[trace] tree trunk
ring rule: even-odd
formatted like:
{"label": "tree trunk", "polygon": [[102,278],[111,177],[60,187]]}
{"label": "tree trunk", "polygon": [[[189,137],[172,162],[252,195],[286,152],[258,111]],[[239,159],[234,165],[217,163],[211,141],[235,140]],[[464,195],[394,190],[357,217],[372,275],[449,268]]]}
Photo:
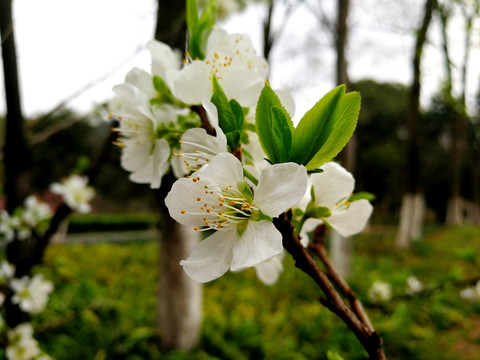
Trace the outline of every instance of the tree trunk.
{"label": "tree trunk", "polygon": [[[194,281],[187,276],[179,264],[181,260],[186,259],[200,239],[198,232],[179,224],[171,218],[164,203],[164,199],[175,179],[172,175],[164,177],[161,188],[158,193],[158,199],[160,207],[161,222],[160,249],[160,272],[158,293],[157,328],[164,349],[191,349],[197,345],[201,328],[202,318],[202,285]],[[185,1],[172,1],[158,0],[157,22],[155,32],[155,39],[165,42],[173,48],[178,48],[184,51],[186,42]]]}
{"label": "tree trunk", "polygon": [[23,203],[24,198],[28,195],[30,179],[31,159],[30,152],[24,134],[24,121],[21,108],[20,89],[18,75],[16,51],[14,36],[14,30],[12,18],[12,0],[0,0],[0,26],[2,49],[2,53],[7,112],[6,117],[6,133],[4,151],[5,177],[5,187],[6,209],[10,213]]}
{"label": "tree trunk", "polygon": [[436,5],[436,0],[427,0],[425,3],[425,8],[423,20],[420,28],[417,32],[416,44],[412,63],[413,67],[413,81],[410,88],[409,103],[409,107],[407,117],[407,124],[408,138],[406,155],[407,161],[406,174],[407,172],[406,190],[402,200],[402,208],[400,216],[400,223],[397,234],[396,245],[399,247],[408,247],[415,236],[421,234],[421,226],[423,223],[423,211],[418,211],[415,209],[423,204],[423,194],[420,190],[419,183],[419,171],[420,165],[417,132],[417,124],[419,116],[420,81],[421,75],[420,65],[423,51],[423,46],[426,40],[427,31],[431,22],[433,10]]}
{"label": "tree trunk", "polygon": [[[451,188],[450,196],[447,207],[446,223],[450,225],[459,225],[463,223],[462,214],[462,200],[460,194],[461,172],[461,141],[460,130],[463,119],[463,114],[465,110],[465,93],[462,94],[458,104],[452,93],[453,86],[453,82],[448,40],[448,22],[451,11],[443,6],[438,6],[440,16],[442,25],[443,52],[445,64],[446,76],[444,94],[445,100],[448,104],[456,109],[461,106],[460,112],[455,110],[455,117],[451,119],[451,134],[452,138],[451,149],[451,159],[450,163],[451,169]],[[470,45],[469,36],[466,36],[466,47],[462,75],[462,81],[464,86],[466,81],[466,67]],[[465,85],[462,90],[465,91]]]}
{"label": "tree trunk", "polygon": [[158,305],[158,317],[157,322],[163,347],[167,349],[190,349],[196,346],[199,336],[202,318],[202,286],[188,277],[179,264],[180,260],[187,258],[198,241],[198,233],[193,230],[176,222],[167,214],[162,215],[162,239],[160,251],[160,277],[158,293],[159,300]]}
{"label": "tree trunk", "polygon": [[[337,85],[346,84],[347,92],[351,88],[347,72],[346,49],[348,34],[348,24],[347,24],[349,8],[349,0],[338,0],[337,11],[337,23],[335,35],[336,56],[336,79]],[[353,251],[353,245],[350,238],[346,238],[332,230],[330,237],[330,251],[333,263],[338,272],[344,277],[348,275],[351,267]],[[339,155],[339,157],[344,167],[349,171],[353,173],[355,168],[356,150],[356,144],[357,142],[355,133],[346,146]]]}

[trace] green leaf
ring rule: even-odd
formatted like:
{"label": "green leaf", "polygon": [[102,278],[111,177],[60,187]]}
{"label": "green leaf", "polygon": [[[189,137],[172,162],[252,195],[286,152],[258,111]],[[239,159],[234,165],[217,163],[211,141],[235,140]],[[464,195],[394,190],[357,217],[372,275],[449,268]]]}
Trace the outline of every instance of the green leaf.
{"label": "green leaf", "polygon": [[[285,130],[285,122],[290,131],[290,137],[294,131],[293,124],[289,115],[282,105],[278,97],[267,83],[262,91],[257,104],[256,113],[256,128],[260,143],[266,155],[272,163],[276,163],[280,162],[279,157],[279,141],[285,137],[289,138]],[[277,124],[281,124],[282,130],[278,130],[276,135],[273,134],[274,129]],[[279,109],[279,110],[271,110],[275,107]],[[280,109],[284,116],[280,116]]]}
{"label": "green leaf", "polygon": [[210,0],[206,7],[204,9],[202,15],[198,19],[198,10],[196,0],[187,0],[187,23],[189,38],[189,48],[190,56],[194,59],[198,58],[203,60],[204,56],[203,51],[208,35],[216,22],[219,6],[219,0]]}
{"label": "green leaf", "polygon": [[233,99],[229,102],[231,109],[232,113],[234,117],[234,125],[236,130],[241,130],[243,129],[245,116],[243,109],[239,103],[235,100]]}
{"label": "green leaf", "polygon": [[277,162],[281,163],[284,162],[288,162],[290,149],[292,142],[292,134],[287,122],[287,115],[285,110],[276,106],[271,107],[272,117],[272,136],[273,140],[276,150],[276,154]]}
{"label": "green leaf", "polygon": [[358,192],[349,197],[348,202],[353,202],[355,201],[364,199],[365,200],[371,201],[375,200],[376,196],[374,194],[367,192]]}
{"label": "green leaf", "polygon": [[[235,115],[232,109],[231,105],[217,80],[215,75],[212,80],[213,92],[211,102],[216,106],[218,113],[219,126],[225,133],[232,132],[239,129],[236,128],[237,122]],[[243,127],[243,121],[242,124]]]}
{"label": "green leaf", "polygon": [[205,8],[200,18],[199,23],[202,24],[208,24],[211,28],[214,25],[217,19],[219,7],[219,0],[210,0],[206,7]]}
{"label": "green leaf", "polygon": [[355,128],[360,107],[360,95],[356,93],[345,94],[345,85],[341,85],[328,93],[309,110],[300,121],[294,133],[290,160],[302,165],[306,165],[307,170],[314,170],[338,154],[348,141],[352,135]]}
{"label": "green leaf", "polygon": [[187,0],[186,5],[186,17],[187,29],[190,40],[192,39],[198,25],[198,15],[197,0]]}
{"label": "green leaf", "polygon": [[334,113],[337,105],[345,91],[345,85],[341,85],[328,93],[320,100],[303,116],[295,130],[292,149],[291,160],[299,164],[306,165],[324,145],[333,129],[335,122]]}
{"label": "green leaf", "polygon": [[352,136],[356,126],[361,103],[361,99],[360,94],[356,92],[345,94],[336,107],[334,115],[335,122],[332,130],[328,137],[327,141],[324,145],[309,162],[306,166],[307,170],[318,168],[321,165],[335,157],[346,145]]}
{"label": "green leaf", "polygon": [[331,212],[329,208],[325,207],[316,207],[312,209],[311,209],[307,212],[307,216],[311,218],[317,218],[322,219],[331,216]]}
{"label": "green leaf", "polygon": [[236,131],[225,133],[226,139],[227,137],[227,142],[230,147],[231,150],[234,151],[239,147],[241,135],[240,131],[236,130]]}
{"label": "green leaf", "polygon": [[150,100],[151,105],[157,104],[159,105],[165,103],[178,103],[178,102],[174,97],[172,94],[170,89],[166,84],[160,77],[155,75],[153,78],[153,83],[154,87],[157,92],[157,97],[154,98]]}

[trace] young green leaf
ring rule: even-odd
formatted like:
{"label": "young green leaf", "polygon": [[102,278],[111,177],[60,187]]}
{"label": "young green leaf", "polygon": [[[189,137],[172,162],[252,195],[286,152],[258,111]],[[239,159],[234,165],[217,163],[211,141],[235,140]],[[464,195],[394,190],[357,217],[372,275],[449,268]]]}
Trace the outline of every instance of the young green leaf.
{"label": "young green leaf", "polygon": [[321,148],[310,161],[306,165],[307,170],[318,168],[319,166],[335,157],[344,147],[348,142],[352,136],[356,126],[361,102],[360,94],[356,92],[352,92],[343,96],[338,103],[332,116],[333,122],[333,126],[328,136],[327,140]]}
{"label": "young green leaf", "polygon": [[[279,151],[278,146],[284,136],[289,137],[285,130],[285,123],[290,131],[290,135],[293,138],[294,129],[293,124],[289,115],[283,107],[278,97],[267,83],[261,93],[257,104],[256,113],[256,128],[260,143],[264,151],[268,158],[272,163],[276,163],[280,162],[279,157]],[[274,136],[273,132],[278,122],[281,124],[283,130],[281,130]],[[274,119],[274,114],[280,115],[277,109],[272,111],[274,107],[278,108],[284,116]]]}
{"label": "young green leaf", "polygon": [[[212,78],[213,93],[211,101],[216,107],[218,112],[219,121],[219,125],[222,130],[226,133],[231,132],[237,130],[237,121],[234,114],[232,110],[231,104],[228,100],[219,83],[215,76]],[[243,120],[242,125],[243,127]]]}
{"label": "young green leaf", "polygon": [[291,152],[291,160],[299,164],[307,165],[310,161],[318,152],[326,142],[331,133],[336,122],[335,116],[335,110],[340,100],[345,92],[345,85],[341,85],[329,92],[319,101],[303,116],[294,132],[293,141]]}
{"label": "young green leaf", "polygon": [[284,162],[288,162],[289,158],[289,154],[292,142],[292,134],[290,129],[288,125],[287,118],[288,115],[284,109],[276,106],[271,106],[272,118],[272,136],[276,152],[274,161],[280,163]]}
{"label": "young green leaf", "polygon": [[234,126],[236,130],[242,130],[244,125],[245,119],[245,114],[242,107],[241,106],[236,100],[232,99],[231,99],[229,103],[231,108],[232,113],[234,117]]}
{"label": "young green leaf", "polygon": [[219,7],[219,0],[210,0],[204,10],[200,18],[198,16],[198,10],[196,0],[187,0],[186,16],[189,39],[189,48],[190,56],[194,59],[198,58],[201,59],[205,58],[203,51],[207,37],[216,21]]}
{"label": "young green leaf", "polygon": [[190,40],[192,39],[198,25],[198,15],[197,0],[187,0],[186,5],[186,17],[187,29]]}

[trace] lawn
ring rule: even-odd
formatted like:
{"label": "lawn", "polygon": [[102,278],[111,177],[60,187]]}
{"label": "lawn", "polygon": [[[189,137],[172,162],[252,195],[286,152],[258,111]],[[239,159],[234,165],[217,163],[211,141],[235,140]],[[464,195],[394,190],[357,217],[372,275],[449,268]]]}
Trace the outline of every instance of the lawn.
{"label": "lawn", "polygon": [[[156,345],[154,331],[159,248],[155,241],[138,242],[52,245],[47,252],[45,265],[38,269],[54,282],[56,288],[46,310],[34,319],[37,337],[45,351],[57,359],[325,359],[328,349],[333,350],[346,359],[366,359],[366,353],[343,323],[315,300],[322,294],[310,279],[294,267],[288,255],[284,262],[285,270],[277,284],[270,287],[260,283],[252,269],[236,274],[230,273],[204,286],[204,324],[198,349],[187,353],[178,351],[162,353]],[[348,281],[364,303],[375,327],[382,334],[388,359],[467,359],[480,358],[480,303],[463,300],[459,294],[468,282],[480,277],[480,263],[476,254],[480,253],[480,227],[428,228],[424,239],[414,244],[410,250],[399,251],[393,247],[394,229],[390,227],[374,227],[368,232],[354,238],[354,261]],[[376,279],[392,284],[394,299],[382,304],[370,303],[367,295],[368,289]],[[413,275],[425,284],[427,291],[415,296],[407,296],[405,292],[406,279]]]}

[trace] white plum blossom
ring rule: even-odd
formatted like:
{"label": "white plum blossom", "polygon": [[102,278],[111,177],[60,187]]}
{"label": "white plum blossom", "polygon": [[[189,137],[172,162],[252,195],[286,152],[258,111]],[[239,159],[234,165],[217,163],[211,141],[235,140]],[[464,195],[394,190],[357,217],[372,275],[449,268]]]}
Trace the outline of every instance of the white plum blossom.
{"label": "white plum blossom", "polygon": [[8,337],[9,341],[6,350],[7,359],[12,360],[31,360],[36,358],[41,355],[41,351],[38,343],[33,337],[33,326],[29,323],[23,323],[8,331]]}
{"label": "white plum blossom", "polygon": [[370,300],[373,302],[377,303],[382,302],[386,302],[390,300],[392,296],[392,292],[391,285],[388,283],[380,281],[375,281],[372,285],[368,291],[368,295]]}
{"label": "white plum blossom", "polygon": [[187,130],[182,136],[180,143],[181,148],[179,152],[174,154],[174,156],[180,159],[184,168],[184,173],[188,173],[190,171],[195,171],[199,169],[204,165],[209,163],[216,155],[227,151],[227,141],[226,137],[218,123],[218,113],[214,104],[209,101],[204,101],[202,105],[206,111],[207,117],[211,125],[215,130],[216,134],[215,136],[207,134],[206,130],[202,128],[195,128]]}
{"label": "white plum blossom", "polygon": [[2,236],[5,242],[10,243],[8,242],[14,241],[13,240],[15,236],[15,230],[19,225],[19,218],[14,216],[10,216],[5,210],[1,210],[0,213],[0,233]]}
{"label": "white plum blossom", "polygon": [[205,100],[210,100],[213,94],[212,79],[216,77],[228,99],[234,99],[244,107],[251,107],[255,105],[267,79],[268,68],[266,60],[262,57],[257,55],[248,37],[243,34],[230,34],[220,29],[213,29],[208,38],[206,48],[204,60],[189,60],[181,70],[168,70],[167,75],[167,82],[175,97],[185,103],[191,105],[200,104]]}
{"label": "white plum blossom", "polygon": [[153,85],[152,75],[142,70],[134,68],[127,74],[125,83],[115,86],[112,90],[123,100],[123,105],[115,114],[111,114],[110,118],[118,120],[120,124],[115,130],[120,134],[116,144],[123,148],[121,160],[121,166],[130,173],[130,180],[137,183],[145,183],[150,184],[151,188],[160,188],[162,178],[169,168],[169,161],[171,154],[170,146],[166,136],[172,134],[179,135],[176,123],[178,116],[186,112],[168,104],[151,104],[150,100],[156,97],[156,91]]}
{"label": "white plum blossom", "polygon": [[411,295],[414,295],[422,291],[424,287],[422,283],[415,277],[414,276],[410,276],[407,280],[407,293]]}
{"label": "white plum blossom", "polygon": [[0,265],[0,284],[7,282],[14,276],[15,270],[15,266],[6,261],[3,261]]}
{"label": "white plum blossom", "polygon": [[31,195],[26,198],[24,202],[24,206],[19,217],[19,223],[17,229],[17,236],[19,240],[23,240],[28,239],[31,235],[32,230],[39,230],[38,225],[45,221],[49,220],[53,215],[51,207],[46,203],[39,201],[36,196]]}
{"label": "white plum blossom", "polygon": [[37,274],[31,278],[24,276],[19,279],[14,278],[10,282],[10,286],[14,293],[11,303],[18,304],[22,311],[32,314],[36,314],[42,311],[45,307],[48,301],[49,294],[53,291],[53,284],[49,281],[44,279],[42,274]]}
{"label": "white plum blossom", "polygon": [[[332,214],[324,219],[329,225],[343,237],[348,237],[362,231],[372,213],[373,208],[369,201],[363,199],[352,202],[348,201],[354,189],[355,181],[352,174],[335,162],[328,162],[320,167],[324,172],[310,175],[310,182],[313,187],[315,196],[315,204],[320,207],[327,207]],[[302,230],[305,232],[311,231],[323,222],[322,219],[310,218],[306,220]]]}
{"label": "white plum blossom", "polygon": [[52,192],[62,195],[65,202],[70,208],[81,213],[88,213],[91,209],[89,202],[95,195],[94,189],[88,186],[88,179],[87,177],[74,174],[65,179],[62,183],[53,183],[50,188]]}
{"label": "white plum blossom", "polygon": [[293,163],[275,164],[263,170],[258,180],[258,184],[252,191],[245,181],[241,162],[230,153],[221,153],[187,179],[183,178],[176,181],[165,200],[171,216],[184,225],[193,226],[196,231],[215,230],[215,232],[196,246],[189,258],[180,263],[191,278],[199,282],[206,282],[216,279],[229,270],[236,271],[257,265],[281,253],[283,249],[281,234],[272,223],[272,219],[296,204],[303,196],[307,186],[307,173],[304,167]]}

